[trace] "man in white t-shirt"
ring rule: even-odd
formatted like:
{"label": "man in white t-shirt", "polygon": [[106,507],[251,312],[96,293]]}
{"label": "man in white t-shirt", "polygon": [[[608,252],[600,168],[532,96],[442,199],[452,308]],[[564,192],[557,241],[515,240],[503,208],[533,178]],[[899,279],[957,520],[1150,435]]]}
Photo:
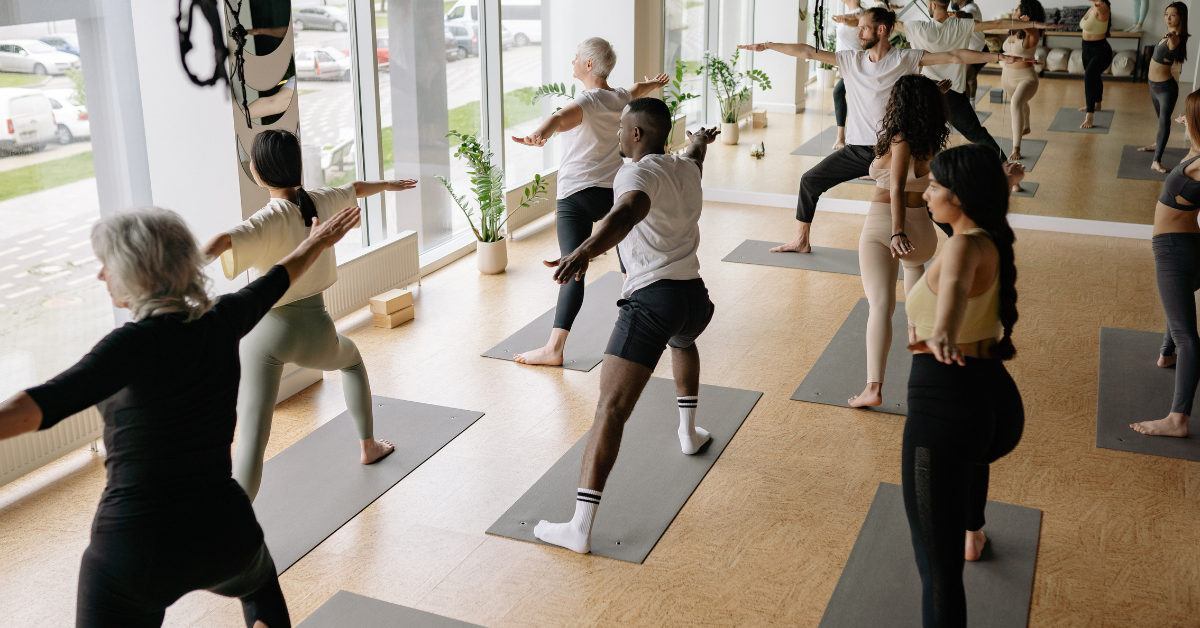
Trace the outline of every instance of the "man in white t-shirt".
{"label": "man in white t-shirt", "polygon": [[921,67],[944,64],[962,64],[1005,60],[1026,61],[1004,55],[963,50],[935,53],[917,49],[894,49],[887,41],[895,24],[895,14],[883,8],[873,8],[865,11],[858,20],[858,37],[864,51],[819,51],[806,44],[782,44],[770,42],[738,46],[753,51],[774,50],[792,56],[838,66],[846,83],[848,107],[846,146],[828,156],[802,176],[797,207],[798,233],[792,242],[770,249],[774,252],[792,252],[807,253],[811,251],[809,235],[818,199],[824,192],[838,184],[868,175],[869,165],[873,161],[878,132],[892,88],[901,76],[919,72]]}
{"label": "man in white t-shirt", "polygon": [[[980,7],[972,0],[964,4],[952,5],[952,15],[957,18],[972,19],[977,22],[982,22],[982,15]],[[985,64],[972,64],[967,66],[966,87],[965,92],[974,105],[976,101],[975,96],[977,89],[977,74]],[[969,46],[970,50],[987,51],[986,37],[983,32],[977,31],[972,34]]]}
{"label": "man in white t-shirt", "polygon": [[[833,95],[835,118],[837,129],[837,137],[833,146],[834,151],[839,150],[845,146],[845,130],[848,111],[844,79],[839,79],[833,90]],[[840,51],[863,50],[857,36],[857,27],[838,22],[835,28],[835,50]],[[864,10],[859,0],[843,0],[848,10],[844,15],[857,18]]]}
{"label": "man in white t-shirt", "polygon": [[557,266],[554,278],[560,284],[585,274],[590,260],[616,245],[627,270],[617,321],[607,347],[601,373],[600,398],[583,457],[575,514],[569,523],[540,522],[533,531],[537,539],[581,553],[589,553],[591,528],[606,481],[617,458],[624,426],[665,349],[671,348],[680,417],[678,434],[683,454],[695,454],[710,438],[708,432],[695,426],[700,363],[695,341],[711,320],[714,309],[698,270],[699,220],[702,208],[701,170],[707,147],[719,133],[714,127],[689,135],[693,143],[678,157],[664,153],[665,140],[671,128],[670,111],[662,100],[651,98],[633,99],[622,113],[619,139],[621,155],[633,159],[619,170],[614,181],[615,204],[593,234],[571,253],[550,264]]}

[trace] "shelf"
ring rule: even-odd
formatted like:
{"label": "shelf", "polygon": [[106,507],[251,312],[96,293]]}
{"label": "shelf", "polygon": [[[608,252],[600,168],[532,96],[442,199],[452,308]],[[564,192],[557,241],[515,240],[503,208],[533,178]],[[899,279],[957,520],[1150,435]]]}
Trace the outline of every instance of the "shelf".
{"label": "shelf", "polygon": [[[1081,37],[1083,33],[1080,31],[1071,31],[1043,30],[1044,36],[1050,36]],[[1115,32],[1108,35],[1109,39],[1141,39],[1144,33],[1133,33]],[[991,29],[982,32],[989,35],[1005,35],[1009,34],[1009,30],[1005,29]],[[1017,24],[1020,22],[1013,22]]]}

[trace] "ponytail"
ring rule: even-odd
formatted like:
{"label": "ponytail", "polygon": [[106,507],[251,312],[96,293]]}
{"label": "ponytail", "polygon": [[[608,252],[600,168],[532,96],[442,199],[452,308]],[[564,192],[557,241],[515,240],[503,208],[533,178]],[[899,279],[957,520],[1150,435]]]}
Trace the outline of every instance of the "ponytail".
{"label": "ponytail", "polygon": [[1008,361],[1017,354],[1011,338],[1013,329],[1018,319],[1016,282],[1017,276],[1013,246],[1015,235],[1007,220],[1009,192],[1007,180],[1002,168],[991,150],[979,144],[968,144],[946,150],[937,155],[930,163],[931,171],[939,184],[951,190],[959,199],[963,213],[990,234],[999,254],[999,316],[1003,329],[1003,336],[991,351],[991,357]]}
{"label": "ponytail", "polygon": [[302,160],[300,143],[297,137],[289,131],[278,129],[268,129],[255,136],[252,146],[251,157],[255,169],[261,182],[273,188],[295,188],[297,200],[305,226],[310,227],[317,216],[315,205],[310,196],[302,187]]}

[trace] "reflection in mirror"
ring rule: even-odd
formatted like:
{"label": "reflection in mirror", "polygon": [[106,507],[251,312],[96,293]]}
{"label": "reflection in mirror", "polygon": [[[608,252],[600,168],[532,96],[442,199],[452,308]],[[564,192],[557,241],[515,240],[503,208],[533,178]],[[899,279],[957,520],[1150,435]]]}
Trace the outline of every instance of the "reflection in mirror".
{"label": "reflection in mirror", "polygon": [[[286,35],[291,18],[291,0],[247,0],[248,6],[243,5],[236,17],[236,23],[240,23],[246,30],[248,35],[245,53],[257,56],[266,56],[278,48]],[[234,11],[238,9],[238,4],[226,3],[227,23],[231,25],[235,23]]]}
{"label": "reflection in mirror", "polygon": [[235,103],[240,107],[242,102],[242,90],[245,89],[250,117],[257,124],[268,125],[277,121],[290,105],[296,88],[295,67],[293,63],[279,83],[270,89],[261,91],[235,81],[232,86]]}
{"label": "reflection in mirror", "polygon": [[239,164],[241,167],[245,175],[250,181],[254,182],[255,180],[250,168],[250,156],[243,146],[239,138],[238,139],[235,134],[235,143],[237,148]]}

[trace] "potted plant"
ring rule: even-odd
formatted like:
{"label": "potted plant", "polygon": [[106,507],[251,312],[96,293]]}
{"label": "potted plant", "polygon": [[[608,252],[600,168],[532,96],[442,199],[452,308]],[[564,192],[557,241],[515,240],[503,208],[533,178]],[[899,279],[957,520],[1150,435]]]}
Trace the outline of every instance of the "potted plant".
{"label": "potted plant", "polygon": [[[682,139],[684,134],[681,130],[686,129],[686,115],[679,117],[678,112],[684,102],[692,99],[699,98],[697,94],[683,92],[681,85],[686,69],[685,65],[680,58],[676,56],[675,63],[675,71],[674,76],[669,84],[663,91],[663,99],[669,109],[672,122],[672,127],[667,139],[666,148],[670,152],[674,147],[676,137]],[[681,129],[680,133],[676,135],[676,129]]]}
{"label": "potted plant", "polygon": [[[507,251],[502,229],[508,218],[505,214],[502,170],[493,164],[493,153],[478,141],[475,135],[451,131],[447,136],[457,137],[462,141],[455,153],[455,157],[466,159],[470,167],[471,191],[478,206],[478,226],[475,221],[475,210],[468,204],[463,196],[456,194],[450,182],[443,176],[438,176],[467,218],[477,239],[477,266],[483,274],[496,274],[504,271],[507,265]],[[546,185],[545,178],[535,174],[532,184],[525,189],[518,208],[526,207],[545,198]]]}
{"label": "potted plant", "polygon": [[741,71],[735,70],[740,54],[739,49],[728,62],[708,52],[704,56],[704,65],[699,68],[698,73],[707,70],[710,83],[712,84],[720,108],[722,125],[720,136],[724,144],[736,144],[738,140],[738,115],[743,105],[751,99],[752,89],[756,83],[763,89],[770,89],[770,79],[760,70],[751,70]]}
{"label": "potted plant", "polygon": [[[834,79],[835,70],[835,66],[824,63],[820,63],[818,73],[818,85],[823,88],[832,87],[837,83]],[[821,46],[831,52],[836,52],[836,34],[829,32],[821,32],[820,41]]]}

